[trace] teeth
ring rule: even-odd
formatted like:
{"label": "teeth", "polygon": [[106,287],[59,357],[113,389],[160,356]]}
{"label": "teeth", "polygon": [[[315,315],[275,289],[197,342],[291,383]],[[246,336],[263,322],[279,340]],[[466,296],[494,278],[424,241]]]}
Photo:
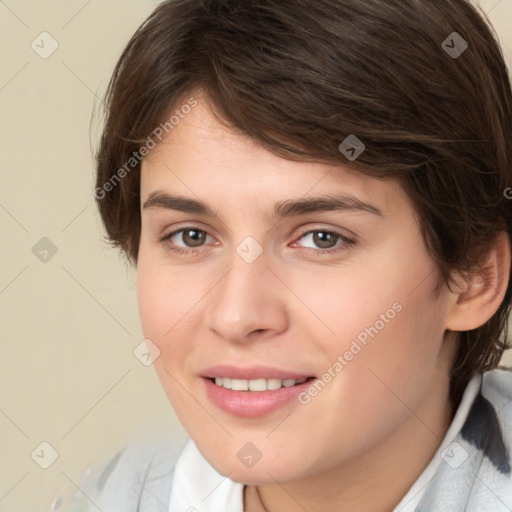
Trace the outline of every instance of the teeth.
{"label": "teeth", "polygon": [[267,379],[263,378],[250,380],[242,379],[234,379],[222,377],[215,377],[215,384],[224,388],[239,391],[259,391],[276,390],[282,387],[291,387],[295,385],[300,384],[306,381],[306,377],[300,380],[288,379],[280,380],[282,379],[272,378]]}
{"label": "teeth", "polygon": [[250,391],[265,391],[269,388],[267,388],[267,383],[266,379],[262,378],[260,379],[256,379],[247,381],[248,383],[248,387]]}
{"label": "teeth", "polygon": [[231,389],[237,391],[247,391],[249,388],[249,381],[242,379],[232,379],[231,382]]}
{"label": "teeth", "polygon": [[282,381],[279,379],[273,378],[271,378],[267,380],[267,389],[270,390],[274,390],[279,389],[282,385]]}

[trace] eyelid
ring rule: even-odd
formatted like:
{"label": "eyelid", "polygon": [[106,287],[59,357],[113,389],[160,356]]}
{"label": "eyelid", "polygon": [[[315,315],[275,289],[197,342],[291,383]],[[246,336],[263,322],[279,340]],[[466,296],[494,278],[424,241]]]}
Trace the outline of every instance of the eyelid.
{"label": "eyelid", "polygon": [[208,229],[199,223],[197,224],[193,221],[183,222],[173,226],[172,230],[168,231],[168,227],[162,228],[162,235],[160,235],[160,238],[166,238],[181,231],[188,229],[195,229],[199,231],[202,231],[206,233],[211,236]]}
{"label": "eyelid", "polygon": [[318,224],[313,226],[309,225],[303,228],[299,228],[299,233],[297,236],[297,238],[303,237],[302,236],[311,232],[321,231],[333,233],[341,236],[347,239],[352,239],[355,241],[358,239],[357,235],[351,231],[344,228],[336,227],[330,227],[325,224]]}

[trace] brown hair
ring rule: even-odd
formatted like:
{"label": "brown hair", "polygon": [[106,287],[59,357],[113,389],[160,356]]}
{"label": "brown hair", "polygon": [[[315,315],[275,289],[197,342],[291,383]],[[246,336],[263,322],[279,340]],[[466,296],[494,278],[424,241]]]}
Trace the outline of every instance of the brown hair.
{"label": "brown hair", "polygon": [[[281,157],[294,160],[315,161],[347,166],[371,176],[399,180],[418,216],[426,246],[439,269],[439,277],[449,286],[453,269],[467,274],[478,268],[498,231],[512,232],[512,203],[504,193],[512,183],[512,95],[505,61],[487,18],[464,0],[236,0],[171,0],[162,2],[134,34],[117,62],[105,98],[106,117],[97,157],[97,179],[95,195],[110,242],[120,247],[132,262],[136,263],[140,236],[140,176],[141,144],[149,147],[162,123],[171,130],[170,110],[181,116],[180,103],[194,91],[203,91],[219,119]],[[479,328],[461,333],[451,376],[450,403],[455,408],[472,373],[495,368],[508,344],[507,319],[511,304],[511,284],[509,280],[505,298],[494,316]],[[350,134],[355,134],[367,148],[355,161],[348,161],[338,146]]]}

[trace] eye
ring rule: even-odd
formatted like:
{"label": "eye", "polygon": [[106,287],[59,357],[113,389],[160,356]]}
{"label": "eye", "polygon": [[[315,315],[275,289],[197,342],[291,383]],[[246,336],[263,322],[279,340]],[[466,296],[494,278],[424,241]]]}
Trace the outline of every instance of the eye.
{"label": "eye", "polygon": [[[189,226],[178,230],[174,231],[162,237],[160,241],[165,244],[168,249],[174,252],[179,253],[198,252],[193,250],[202,247],[206,239],[210,236],[203,230]],[[183,246],[176,246],[176,242],[181,239]]]}
{"label": "eye", "polygon": [[[207,232],[192,226],[187,226],[163,236],[160,241],[165,245],[166,249],[179,254],[198,252],[205,244],[208,237],[212,238]],[[355,241],[338,232],[330,230],[311,230],[301,235],[298,240],[306,240],[318,247],[305,247],[305,249],[316,254],[338,253],[355,245]],[[297,242],[293,242],[292,246],[297,246]],[[182,246],[178,243],[181,239]]]}
{"label": "eye", "polygon": [[317,246],[319,249],[305,247],[310,250],[315,254],[334,253],[344,250],[355,244],[355,241],[338,232],[327,230],[311,230],[301,235],[298,240],[307,240]]}

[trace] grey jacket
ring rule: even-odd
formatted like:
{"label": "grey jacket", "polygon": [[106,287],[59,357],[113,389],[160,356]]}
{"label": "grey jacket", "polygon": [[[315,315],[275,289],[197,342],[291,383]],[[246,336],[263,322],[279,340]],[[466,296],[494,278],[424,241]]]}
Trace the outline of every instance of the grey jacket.
{"label": "grey jacket", "polygon": [[[512,368],[501,368],[484,374],[481,386],[463,427],[446,453],[443,462],[430,482],[415,512],[512,512]],[[87,471],[80,484],[80,488],[67,503],[56,502],[53,510],[69,512],[144,512],[188,512],[169,510],[169,502],[173,484],[174,466],[185,444],[168,439],[159,439],[127,445],[111,458]]]}

